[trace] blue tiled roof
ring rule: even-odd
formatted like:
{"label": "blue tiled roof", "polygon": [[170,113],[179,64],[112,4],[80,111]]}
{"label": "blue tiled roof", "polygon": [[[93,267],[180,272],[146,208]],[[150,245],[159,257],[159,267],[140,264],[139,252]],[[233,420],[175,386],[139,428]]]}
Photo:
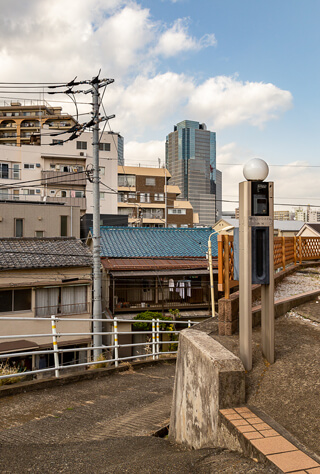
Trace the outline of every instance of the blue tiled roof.
{"label": "blue tiled roof", "polygon": [[[100,230],[101,234],[101,256],[113,258],[152,257],[205,257],[208,249],[208,237],[213,232],[212,229],[204,228],[183,229],[177,228],[152,228],[114,227],[101,226]],[[217,234],[213,234],[211,238],[212,248],[212,255],[216,257],[218,252],[217,245]]]}

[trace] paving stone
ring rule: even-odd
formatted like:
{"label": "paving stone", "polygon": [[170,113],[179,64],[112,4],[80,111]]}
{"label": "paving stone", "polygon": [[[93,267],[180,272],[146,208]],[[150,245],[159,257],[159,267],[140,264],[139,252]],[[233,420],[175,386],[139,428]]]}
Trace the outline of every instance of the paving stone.
{"label": "paving stone", "polygon": [[288,473],[299,470],[304,470],[320,466],[314,460],[298,449],[297,451],[278,454],[268,455],[268,459],[270,460],[285,473]]}

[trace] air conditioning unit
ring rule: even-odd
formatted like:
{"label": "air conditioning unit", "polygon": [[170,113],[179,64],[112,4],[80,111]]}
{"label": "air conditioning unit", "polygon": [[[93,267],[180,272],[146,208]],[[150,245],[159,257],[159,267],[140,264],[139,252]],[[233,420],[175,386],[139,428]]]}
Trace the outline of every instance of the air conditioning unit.
{"label": "air conditioning unit", "polygon": [[87,157],[87,153],[85,152],[80,152],[80,154],[79,152],[80,156],[85,157]]}

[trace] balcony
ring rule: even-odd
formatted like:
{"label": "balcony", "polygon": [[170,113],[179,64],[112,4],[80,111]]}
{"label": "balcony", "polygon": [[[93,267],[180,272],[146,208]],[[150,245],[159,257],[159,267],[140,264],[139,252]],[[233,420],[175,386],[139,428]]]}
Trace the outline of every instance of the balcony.
{"label": "balcony", "polygon": [[58,186],[65,187],[70,185],[77,186],[81,186],[84,188],[86,185],[86,176],[85,172],[65,172],[52,170],[48,171],[41,171],[41,185]]}

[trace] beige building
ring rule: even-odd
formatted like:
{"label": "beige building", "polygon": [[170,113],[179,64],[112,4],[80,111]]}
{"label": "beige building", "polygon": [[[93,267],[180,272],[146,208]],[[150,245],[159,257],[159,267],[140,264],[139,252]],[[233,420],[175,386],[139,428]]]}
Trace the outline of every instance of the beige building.
{"label": "beige building", "polygon": [[277,211],[274,211],[274,220],[290,220],[290,214],[289,210],[281,210]]}
{"label": "beige building", "polygon": [[297,236],[306,237],[315,237],[319,238],[320,236],[320,223],[304,223],[297,235]]}
{"label": "beige building", "polygon": [[194,213],[190,201],[176,200],[180,193],[179,187],[174,185],[168,185],[167,182],[171,176],[167,169],[161,168],[122,166],[118,166],[118,214],[128,216],[129,225],[139,227],[193,227],[193,225],[198,223],[198,215]]}
{"label": "beige building", "polygon": [[[92,214],[93,204],[93,186],[88,172],[92,167],[93,160],[92,145],[92,132],[84,132],[78,140],[72,141],[59,145],[52,146],[54,139],[46,133],[46,129],[42,129],[41,146],[35,146],[26,145],[16,146],[0,145],[0,201],[25,201],[66,203],[69,207],[80,207],[80,214]],[[116,144],[108,133],[103,135],[101,142],[100,159],[100,174],[101,180],[100,191],[100,214],[117,214],[117,153]],[[110,188],[115,191],[110,193]]]}
{"label": "beige building", "polygon": [[45,237],[72,236],[80,239],[80,206],[71,206],[61,203],[42,202],[14,201],[2,201],[0,204],[0,238],[21,237]]}
{"label": "beige building", "polygon": [[[90,333],[92,324],[84,319],[91,319],[92,280],[91,275],[91,269],[92,257],[90,251],[80,241],[73,238],[47,239],[24,239],[0,239],[0,249],[1,261],[0,266],[3,276],[0,283],[0,316],[8,318],[22,318],[22,320],[2,320],[0,326],[0,354],[6,354],[34,350],[45,351],[52,348],[52,336],[37,337],[36,334],[51,334],[51,315],[55,315],[61,318],[56,329],[61,333]],[[86,362],[87,351],[76,351],[81,347],[86,347],[91,344],[91,336],[87,334],[71,336],[61,336],[58,340],[58,348],[62,349],[70,346],[75,347],[74,351],[60,355],[61,361],[65,363],[74,363],[78,360]],[[44,354],[25,356],[24,364],[28,370],[53,366],[53,354]],[[68,321],[70,317],[85,320],[76,322]],[[6,336],[20,336],[15,339]]]}

